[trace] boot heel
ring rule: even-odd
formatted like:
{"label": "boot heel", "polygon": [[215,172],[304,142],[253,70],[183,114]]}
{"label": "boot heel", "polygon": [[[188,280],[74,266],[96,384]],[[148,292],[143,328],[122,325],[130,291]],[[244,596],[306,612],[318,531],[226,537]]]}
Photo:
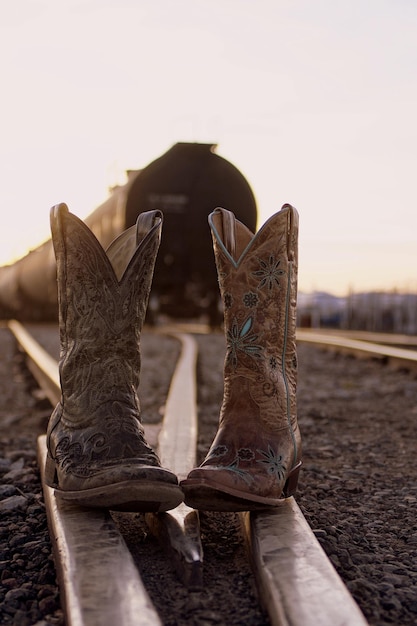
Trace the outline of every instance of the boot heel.
{"label": "boot heel", "polygon": [[52,458],[48,453],[46,458],[45,467],[44,479],[46,484],[51,487],[58,487],[58,479],[55,462]]}
{"label": "boot heel", "polygon": [[289,497],[295,494],[297,488],[300,471],[302,464],[301,460],[291,471],[284,486],[283,493],[284,497]]}

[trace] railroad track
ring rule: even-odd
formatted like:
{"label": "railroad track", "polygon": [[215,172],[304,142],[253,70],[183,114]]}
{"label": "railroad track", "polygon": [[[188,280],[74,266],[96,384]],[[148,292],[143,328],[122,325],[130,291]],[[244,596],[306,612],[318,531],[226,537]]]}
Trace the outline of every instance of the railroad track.
{"label": "railroad track", "polygon": [[[43,484],[44,494],[64,609],[68,626],[137,626],[163,623],[151,601],[122,535],[109,512],[84,509],[56,501],[53,490]],[[364,626],[367,622],[325,554],[293,497],[289,498],[280,507],[259,513],[241,513],[240,520],[261,601],[273,625],[314,626]],[[175,326],[162,331],[176,337],[181,343],[181,352],[172,381],[165,408],[164,420],[157,433],[154,428],[146,433],[148,440],[156,444],[162,463],[174,470],[181,479],[195,463],[197,426],[196,397],[196,371],[197,349],[191,333],[201,331],[201,327]],[[183,504],[173,511],[161,514],[148,514],[144,517],[150,529],[160,540],[170,558],[174,560],[178,574],[185,586],[191,589],[204,585],[204,555],[200,538],[198,513]],[[8,325],[28,357],[29,367],[53,405],[59,400],[60,392],[57,362],[39,346],[21,325],[13,321]],[[38,441],[39,462],[42,470],[46,453],[45,440],[43,435]],[[318,343],[318,338],[312,334],[298,336],[298,340]],[[328,336],[324,345],[330,345]]]}
{"label": "railroad track", "polygon": [[309,343],[335,350],[358,357],[381,359],[395,367],[402,368],[417,372],[417,343],[416,338],[405,335],[391,335],[383,333],[375,333],[355,331],[334,331],[322,329],[297,329],[297,341]]}

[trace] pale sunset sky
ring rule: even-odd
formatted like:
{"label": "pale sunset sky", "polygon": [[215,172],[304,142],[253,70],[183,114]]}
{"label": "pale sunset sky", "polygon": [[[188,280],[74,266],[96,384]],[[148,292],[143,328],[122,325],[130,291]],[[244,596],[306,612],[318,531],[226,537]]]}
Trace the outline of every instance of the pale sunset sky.
{"label": "pale sunset sky", "polygon": [[370,289],[417,291],[417,2],[412,0],[13,0],[0,6],[0,151],[1,203],[0,264],[5,264],[49,237],[49,208],[62,201],[82,219],[108,197],[108,187],[125,182],[124,170],[144,167],[179,141],[218,143],[217,153],[232,162],[246,177],[256,196],[259,213],[258,227],[286,201],[296,206],[300,214],[299,287],[302,291],[324,290],[338,295]]}

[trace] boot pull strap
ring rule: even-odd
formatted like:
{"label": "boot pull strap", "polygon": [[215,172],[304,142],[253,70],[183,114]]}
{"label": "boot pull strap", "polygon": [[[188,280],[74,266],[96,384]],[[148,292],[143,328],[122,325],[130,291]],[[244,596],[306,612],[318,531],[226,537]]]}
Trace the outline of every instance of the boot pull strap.
{"label": "boot pull strap", "polygon": [[158,223],[162,222],[163,217],[161,211],[157,210],[153,210],[151,211],[140,213],[137,219],[136,226],[136,245],[138,245],[154,226]]}
{"label": "boot pull strap", "polygon": [[234,213],[225,209],[221,209],[222,220],[223,242],[226,249],[233,258],[235,257],[236,247],[235,220]]}
{"label": "boot pull strap", "polygon": [[110,245],[107,249],[106,253],[118,280],[120,281],[136,249],[154,226],[162,221],[162,213],[156,210],[149,212],[140,214],[137,219],[136,226],[132,226],[117,237]]}
{"label": "boot pull strap", "polygon": [[284,204],[282,209],[288,209],[287,222],[287,245],[288,257],[289,261],[293,261],[296,252],[298,227],[299,220],[298,213],[294,207],[289,204]]}

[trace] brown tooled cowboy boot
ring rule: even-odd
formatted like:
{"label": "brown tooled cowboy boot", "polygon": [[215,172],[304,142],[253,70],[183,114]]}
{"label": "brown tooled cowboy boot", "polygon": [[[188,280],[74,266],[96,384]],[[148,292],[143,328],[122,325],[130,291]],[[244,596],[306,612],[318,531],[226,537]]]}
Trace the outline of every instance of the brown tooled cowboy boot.
{"label": "brown tooled cowboy boot", "polygon": [[296,316],[298,237],[298,214],[292,206],[284,205],[281,211],[271,217],[255,235],[236,219],[232,212],[217,208],[209,217],[221,293],[224,306],[224,320],[227,349],[224,367],[224,394],[217,434],[205,460],[199,468],[193,469],[181,484],[184,491],[186,504],[197,509],[219,511],[236,511],[255,510],[280,504],[284,496],[292,495],[296,489],[301,460],[301,439],[297,422],[296,403],[297,362],[296,355]]}
{"label": "brown tooled cowboy boot", "polygon": [[161,467],[158,457],[145,440],[140,418],[140,407],[137,393],[140,371],[140,335],[145,315],[162,226],[162,215],[158,210],[141,214],[136,224],[117,238],[105,252],[93,234],[83,222],[69,212],[65,203],[51,208],[51,230],[57,265],[60,338],[61,351],[59,364],[62,396],[50,419],[47,434],[48,451],[45,475],[45,482],[56,490],[56,495],[64,500],[80,505],[130,511],[164,511],[175,507],[184,499],[175,474]]}

